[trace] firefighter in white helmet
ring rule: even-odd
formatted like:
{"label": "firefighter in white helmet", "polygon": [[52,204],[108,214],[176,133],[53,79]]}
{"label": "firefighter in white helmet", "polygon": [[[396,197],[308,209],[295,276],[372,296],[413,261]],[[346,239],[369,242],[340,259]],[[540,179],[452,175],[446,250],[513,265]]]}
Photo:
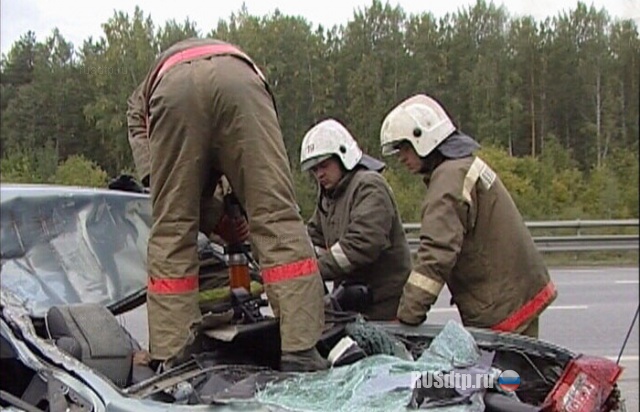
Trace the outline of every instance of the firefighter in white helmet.
{"label": "firefighter in white helmet", "polygon": [[327,119],[313,126],[304,137],[301,149],[301,169],[312,173],[319,184],[319,194],[315,211],[308,225],[309,234],[319,254],[319,264],[321,275],[325,281],[334,281],[334,288],[339,291],[336,295],[341,309],[360,312],[372,320],[395,320],[399,299],[411,268],[410,252],[394,196],[390,187],[381,173],[385,166],[382,162],[364,154],[351,134],[341,123],[333,119]]}
{"label": "firefighter in white helmet", "polygon": [[397,315],[399,322],[411,325],[422,324],[444,285],[448,286],[452,297],[451,301],[457,305],[463,323],[468,326],[518,333],[538,337],[538,316],[557,298],[557,292],[546,267],[520,214],[510,195],[497,175],[483,160],[473,153],[480,147],[475,140],[458,130],[444,108],[434,99],[425,95],[416,95],[406,100],[391,110],[383,121],[380,138],[383,155],[397,154],[401,163],[413,173],[423,175],[427,189],[424,203],[417,260],[404,288]]}

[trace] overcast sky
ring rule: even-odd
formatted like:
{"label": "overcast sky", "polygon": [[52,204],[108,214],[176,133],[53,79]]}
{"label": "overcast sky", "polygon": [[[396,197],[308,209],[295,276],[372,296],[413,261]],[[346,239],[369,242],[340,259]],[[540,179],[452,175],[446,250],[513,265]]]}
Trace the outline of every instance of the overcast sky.
{"label": "overcast sky", "polygon": [[[231,13],[240,9],[243,0],[177,0],[111,0],[94,2],[77,0],[0,0],[1,53],[6,53],[14,42],[23,34],[30,30],[34,31],[39,42],[49,36],[54,28],[58,27],[64,37],[78,47],[90,36],[97,38],[103,35],[101,27],[113,14],[115,10],[132,14],[136,3],[158,26],[171,18],[181,22],[188,16],[204,34],[216,26],[219,19],[227,19]],[[354,9],[371,5],[371,0],[244,0],[251,15],[264,15],[278,8],[284,14],[302,16],[315,25],[320,24],[327,26],[346,23],[352,16]],[[531,15],[537,19],[554,16],[561,12],[575,9],[578,0],[496,0],[494,4],[503,4],[511,15]],[[391,5],[399,4],[407,13],[430,12],[437,16],[474,4],[476,0],[390,0]],[[640,23],[640,0],[584,0],[586,4],[600,8],[604,7],[612,17],[631,18]]]}

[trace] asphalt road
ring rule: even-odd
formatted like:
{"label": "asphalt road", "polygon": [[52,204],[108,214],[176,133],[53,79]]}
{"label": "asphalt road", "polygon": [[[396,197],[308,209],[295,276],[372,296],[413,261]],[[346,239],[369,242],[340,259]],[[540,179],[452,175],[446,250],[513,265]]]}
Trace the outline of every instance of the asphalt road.
{"label": "asphalt road", "polygon": [[[579,269],[551,269],[551,274],[559,293],[558,299],[554,303],[542,316],[540,326],[540,339],[568,348],[575,352],[608,357],[616,361],[639,304],[639,268],[613,268]],[[627,403],[627,412],[640,412],[639,403],[639,327],[640,319],[637,319],[621,358],[621,364],[625,369],[620,380],[620,386]],[[427,323],[446,323],[449,319],[459,320],[456,308],[449,306],[449,291],[445,288],[429,315]],[[143,306],[125,318],[121,317],[122,323],[130,329],[135,329],[134,336],[147,345],[146,327],[136,327],[145,309]]]}

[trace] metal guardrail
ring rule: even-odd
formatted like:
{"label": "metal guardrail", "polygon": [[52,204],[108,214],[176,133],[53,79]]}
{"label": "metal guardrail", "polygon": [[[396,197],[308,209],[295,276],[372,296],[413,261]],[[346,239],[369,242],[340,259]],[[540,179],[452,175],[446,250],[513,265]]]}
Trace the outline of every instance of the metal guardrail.
{"label": "metal guardrail", "polygon": [[[561,221],[548,221],[526,222],[526,226],[531,230],[544,229],[552,229],[556,230],[565,229],[575,229],[578,234],[569,236],[563,235],[556,235],[533,236],[535,244],[541,252],[607,251],[639,250],[639,234],[597,234],[583,235],[579,232],[583,229],[632,228],[639,228],[639,219],[627,219],[625,220],[583,220]],[[411,251],[416,252],[419,245],[419,239],[410,232],[420,230],[420,223],[409,223],[404,225]]]}

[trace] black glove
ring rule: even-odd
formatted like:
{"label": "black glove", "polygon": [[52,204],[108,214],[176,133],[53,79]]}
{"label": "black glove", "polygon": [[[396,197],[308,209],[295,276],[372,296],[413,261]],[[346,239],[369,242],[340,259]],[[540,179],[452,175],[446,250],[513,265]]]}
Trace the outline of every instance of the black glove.
{"label": "black glove", "polygon": [[145,188],[141,184],[137,182],[133,176],[127,174],[123,174],[110,181],[108,187],[111,190],[118,190],[127,192],[144,193],[146,192]]}

